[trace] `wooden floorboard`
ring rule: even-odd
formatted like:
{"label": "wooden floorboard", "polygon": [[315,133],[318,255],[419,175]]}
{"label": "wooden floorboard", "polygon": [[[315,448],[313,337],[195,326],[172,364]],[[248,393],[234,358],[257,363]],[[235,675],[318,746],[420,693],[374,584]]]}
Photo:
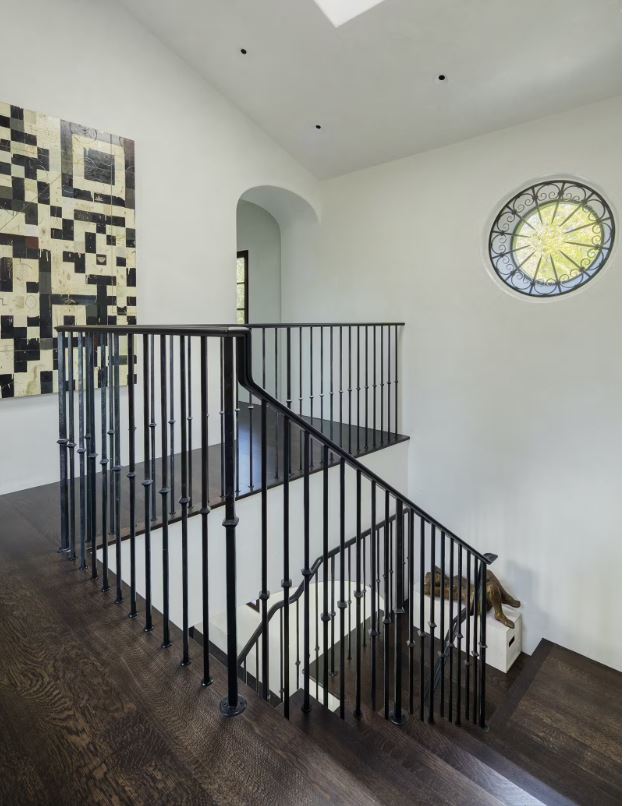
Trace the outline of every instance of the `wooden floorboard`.
{"label": "wooden floorboard", "polygon": [[225,670],[214,662],[214,684],[205,690],[200,686],[199,647],[192,645],[193,663],[181,669],[179,632],[172,648],[161,650],[159,631],[148,633],[92,581],[54,551],[53,547],[11,503],[0,498],[0,646],[0,804],[158,803],[376,803],[354,777],[282,719],[279,713],[248,691],[249,707],[238,719],[221,718],[217,705],[226,692]]}
{"label": "wooden floorboard", "polygon": [[621,804],[621,674],[578,654],[543,640],[537,651],[539,663],[528,667],[526,680],[520,680],[521,688],[499,717],[495,715],[490,731],[484,738],[493,747],[577,803]]}

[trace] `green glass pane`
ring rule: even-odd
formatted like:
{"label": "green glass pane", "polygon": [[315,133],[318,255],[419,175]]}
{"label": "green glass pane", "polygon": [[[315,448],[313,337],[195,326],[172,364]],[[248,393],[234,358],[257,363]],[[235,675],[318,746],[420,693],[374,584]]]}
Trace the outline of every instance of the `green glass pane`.
{"label": "green glass pane", "polygon": [[245,308],[245,284],[238,284],[236,288],[236,308]]}
{"label": "green glass pane", "polygon": [[591,267],[604,243],[604,228],[593,210],[577,202],[560,200],[542,204],[520,221],[515,230],[512,241],[512,253],[517,266],[523,273],[535,282],[549,285],[563,282],[576,277]]}
{"label": "green glass pane", "polygon": [[237,282],[245,282],[245,259],[241,257],[237,258],[236,274],[236,278]]}
{"label": "green glass pane", "polygon": [[238,309],[236,312],[236,324],[245,324],[245,315],[243,310]]}

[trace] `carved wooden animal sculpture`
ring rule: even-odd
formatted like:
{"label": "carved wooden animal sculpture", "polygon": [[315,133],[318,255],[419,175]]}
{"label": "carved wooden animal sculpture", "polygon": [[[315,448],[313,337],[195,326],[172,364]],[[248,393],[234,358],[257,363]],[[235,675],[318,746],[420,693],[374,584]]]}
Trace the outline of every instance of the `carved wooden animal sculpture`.
{"label": "carved wooden animal sculpture", "polygon": [[[503,612],[502,603],[518,609],[521,605],[520,601],[512,597],[505,589],[497,578],[491,571],[487,569],[486,576],[486,587],[487,609],[494,609],[496,619],[511,629],[515,625]],[[468,601],[472,610],[474,598],[474,585],[468,590],[467,580],[462,578],[462,599],[465,603]],[[434,596],[441,597],[441,582],[442,574],[441,569],[435,566]],[[445,575],[443,586],[443,598],[449,599],[450,593],[450,578]],[[431,592],[431,571],[425,575],[424,593],[429,596]],[[454,598],[457,598],[460,584],[459,577],[454,577]]]}

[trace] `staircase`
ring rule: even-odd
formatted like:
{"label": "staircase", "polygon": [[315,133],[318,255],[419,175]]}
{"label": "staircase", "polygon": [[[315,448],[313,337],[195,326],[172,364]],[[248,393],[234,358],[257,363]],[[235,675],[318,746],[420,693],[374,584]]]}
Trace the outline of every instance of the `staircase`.
{"label": "staircase", "polygon": [[[220,713],[231,718],[245,713],[254,699],[254,716],[271,724],[278,712],[290,722],[284,736],[298,736],[309,758],[323,758],[324,776],[342,769],[341,786],[326,796],[339,802],[494,803],[569,802],[481,738],[492,710],[487,699],[486,569],[497,557],[474,549],[373,471],[364,459],[369,452],[399,444],[399,323],[306,324],[247,327],[211,326],[112,327],[67,325],[58,329],[61,552],[108,591],[114,579],[117,604],[127,603],[131,620],[142,620],[144,632],[160,631],[162,652],[181,651],[181,667],[191,664],[193,637],[201,644],[201,686],[221,693]],[[223,588],[226,645],[220,651],[210,637],[215,594],[208,584]],[[237,607],[255,598],[260,624],[250,636],[237,636]],[[438,568],[451,580],[450,599],[436,599],[426,580]],[[237,556],[244,520],[256,538],[245,557]],[[242,568],[256,577],[256,595],[241,599]],[[169,548],[175,534],[180,536],[180,576]],[[357,798],[344,789],[345,774],[358,781]],[[189,608],[202,604],[196,632]],[[189,582],[197,563],[200,580],[197,593]],[[193,421],[199,419],[200,447],[192,440]],[[268,608],[269,597],[280,589],[280,599]],[[220,567],[215,540],[226,555]],[[157,576],[159,608],[152,600]],[[278,650],[269,635],[279,629]],[[180,617],[170,608],[180,598]]]}

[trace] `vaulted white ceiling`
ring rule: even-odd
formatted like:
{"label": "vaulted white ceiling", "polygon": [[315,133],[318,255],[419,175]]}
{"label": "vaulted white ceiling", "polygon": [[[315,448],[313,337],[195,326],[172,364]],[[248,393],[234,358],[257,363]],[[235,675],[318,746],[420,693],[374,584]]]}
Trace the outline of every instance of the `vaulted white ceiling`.
{"label": "vaulted white ceiling", "polygon": [[142,23],[197,70],[318,177],[328,177],[450,143],[620,93],[620,0],[384,0],[336,28],[312,0],[120,0]]}

